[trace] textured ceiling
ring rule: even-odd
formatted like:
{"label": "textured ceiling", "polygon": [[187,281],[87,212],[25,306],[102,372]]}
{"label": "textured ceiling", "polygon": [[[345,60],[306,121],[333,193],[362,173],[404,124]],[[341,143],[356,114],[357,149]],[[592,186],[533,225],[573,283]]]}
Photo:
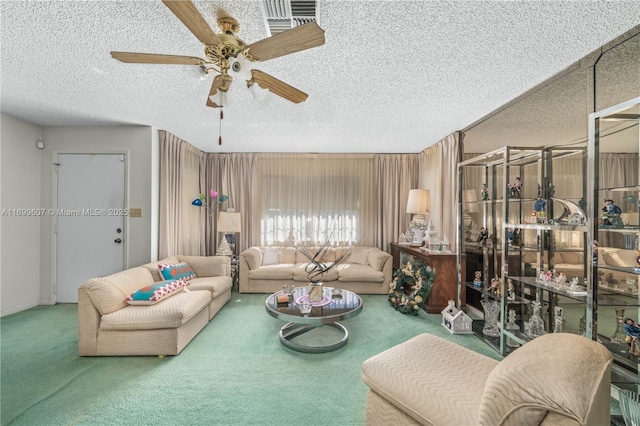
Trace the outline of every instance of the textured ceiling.
{"label": "textured ceiling", "polygon": [[[262,102],[254,100],[247,89],[235,83],[229,93],[232,104],[226,107],[222,127],[223,146],[217,144],[220,125],[217,111],[205,105],[212,77],[202,80],[192,66],[124,64],[110,57],[111,50],[196,56],[203,57],[202,43],[159,1],[1,1],[1,112],[44,126],[93,125],[147,125],[166,130],[203,150],[213,152],[419,152],[454,131],[462,129],[640,23],[640,1],[628,1],[322,1],[318,1],[318,23],[325,31],[325,45],[261,63],[256,67],[310,94],[306,102],[295,105],[272,94]],[[216,9],[221,6],[242,25],[238,36],[249,44],[267,37],[259,1],[197,1],[193,2],[217,33]]]}

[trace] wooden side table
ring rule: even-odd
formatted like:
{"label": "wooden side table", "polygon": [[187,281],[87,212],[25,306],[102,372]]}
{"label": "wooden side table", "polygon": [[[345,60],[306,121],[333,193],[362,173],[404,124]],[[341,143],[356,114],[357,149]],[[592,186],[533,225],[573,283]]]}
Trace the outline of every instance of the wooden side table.
{"label": "wooden side table", "polygon": [[[457,256],[455,253],[444,253],[424,252],[417,248],[413,248],[407,245],[401,245],[397,243],[390,243],[390,252],[393,258],[393,267],[394,271],[398,269],[401,263],[405,263],[412,258],[418,259],[426,265],[431,267],[436,270],[436,275],[431,292],[424,304],[423,309],[428,313],[436,313],[438,314],[448,306],[448,300],[454,300],[457,306],[458,293]],[[462,285],[460,289],[461,293],[460,295],[461,305],[457,308],[466,309],[466,286]],[[466,273],[465,262],[463,261],[461,266],[462,278]]]}

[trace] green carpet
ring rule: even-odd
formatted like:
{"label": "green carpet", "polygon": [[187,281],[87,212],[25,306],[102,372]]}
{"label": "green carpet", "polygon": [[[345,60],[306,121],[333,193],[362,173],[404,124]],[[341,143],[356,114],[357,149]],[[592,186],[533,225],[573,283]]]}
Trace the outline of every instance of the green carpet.
{"label": "green carpet", "polygon": [[[77,352],[77,309],[75,305],[42,306],[1,318],[1,425],[359,425],[363,425],[367,388],[361,380],[361,364],[367,358],[423,332],[441,336],[496,359],[501,357],[473,335],[453,335],[440,325],[441,316],[422,312],[418,317],[399,314],[389,306],[386,296],[363,295],[364,309],[360,315],[344,322],[350,333],[349,343],[339,350],[324,354],[308,354],[291,351],[280,344],[277,331],[285,323],[268,315],[264,308],[265,295],[233,294],[232,299],[177,357],[78,357]],[[429,369],[429,360],[425,359],[420,368]],[[468,369],[463,360],[451,360]]]}

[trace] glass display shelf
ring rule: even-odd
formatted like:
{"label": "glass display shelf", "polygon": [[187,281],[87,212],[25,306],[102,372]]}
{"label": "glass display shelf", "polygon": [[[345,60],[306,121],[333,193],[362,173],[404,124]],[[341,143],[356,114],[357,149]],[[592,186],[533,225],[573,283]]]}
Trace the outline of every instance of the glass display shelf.
{"label": "glass display shelf", "polygon": [[599,291],[598,294],[607,294],[605,293],[621,295],[627,297],[636,298],[640,296],[638,292],[637,285],[630,287],[625,283],[622,283],[615,285],[599,284],[598,287]]}
{"label": "glass display shelf", "polygon": [[567,284],[561,287],[555,286],[550,282],[549,283],[541,281],[533,277],[520,277],[510,276],[509,278],[515,282],[519,282],[527,286],[543,290],[553,294],[560,295],[580,302],[585,303],[587,298],[586,291],[586,287],[584,290],[585,294],[575,293],[569,290],[569,285]]}
{"label": "glass display shelf", "polygon": [[599,227],[598,230],[600,232],[606,231],[607,232],[628,233],[635,233],[640,232],[640,226],[626,225],[622,227]]}
{"label": "glass display shelf", "polygon": [[521,345],[523,345],[532,340],[534,340],[532,338],[526,335],[526,334],[519,330],[509,330],[505,329],[503,332],[506,338],[510,338],[514,340],[516,342]]}
{"label": "glass display shelf", "polygon": [[602,191],[621,192],[631,192],[640,191],[640,186],[622,186],[618,187],[600,188],[599,187],[598,191]]}
{"label": "glass display shelf", "polygon": [[598,294],[597,301],[598,305],[603,307],[607,306],[616,307],[640,307],[640,302],[636,299],[624,296],[617,294],[612,293],[608,294]]}
{"label": "glass display shelf", "polygon": [[[483,334],[482,331],[484,327],[484,319],[475,319],[474,317],[472,324],[472,330],[475,336],[486,344],[494,350],[496,351],[500,351],[500,337],[494,337],[488,336]],[[508,354],[512,352],[516,348],[506,347],[506,353]]]}
{"label": "glass display shelf", "polygon": [[[593,291],[592,316],[592,331],[598,340],[607,347],[613,356],[612,387],[625,388],[638,392],[640,388],[640,358],[628,353],[630,345],[610,342],[618,308],[625,308],[624,316],[637,320],[640,315],[640,297],[639,293],[640,271],[637,267],[636,255],[639,245],[640,228],[639,223],[640,171],[637,166],[640,143],[640,133],[637,128],[640,123],[640,98],[636,98],[589,115],[588,166],[587,192],[591,224],[590,241],[597,242],[598,258],[588,269]],[[608,204],[605,200],[610,200],[620,209],[615,213],[607,214],[604,207]]]}
{"label": "glass display shelf", "polygon": [[519,229],[535,230],[548,231],[567,231],[571,232],[575,231],[586,232],[589,228],[585,225],[576,225],[554,224],[542,224],[520,223],[507,223],[504,225],[508,228]]}
{"label": "glass display shelf", "polygon": [[[466,282],[465,284],[467,288],[476,292],[493,300],[500,300],[500,296],[496,295],[495,292],[490,291],[482,287],[473,286],[473,282]],[[531,302],[528,299],[516,296],[515,299],[505,299],[507,303],[511,305],[520,304],[527,304]]]}
{"label": "glass display shelf", "polygon": [[620,272],[628,274],[631,274],[640,275],[640,269],[634,268],[636,267],[618,266],[601,264],[594,268],[600,270],[600,269]]}
{"label": "glass display shelf", "polygon": [[598,339],[604,346],[608,348],[614,358],[614,362],[625,367],[627,369],[637,374],[637,366],[640,361],[640,357],[633,355],[629,353],[630,346],[625,343],[618,343],[612,342],[609,336],[598,334]]}

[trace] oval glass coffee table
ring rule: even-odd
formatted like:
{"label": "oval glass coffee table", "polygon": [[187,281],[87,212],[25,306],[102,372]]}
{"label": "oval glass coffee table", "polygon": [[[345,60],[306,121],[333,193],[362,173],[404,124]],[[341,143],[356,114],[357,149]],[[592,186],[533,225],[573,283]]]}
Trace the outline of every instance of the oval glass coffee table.
{"label": "oval glass coffee table", "polygon": [[[339,321],[351,318],[359,314],[363,308],[363,301],[357,294],[343,289],[339,297],[332,295],[333,287],[323,287],[323,301],[312,303],[311,313],[302,315],[300,302],[308,298],[308,287],[295,287],[291,299],[288,303],[277,303],[278,295],[284,295],[283,291],[272,294],[266,299],[265,306],[267,312],[274,317],[289,322],[281,328],[279,335],[280,342],[285,346],[296,351],[310,353],[321,353],[333,351],[342,347],[347,343],[349,335],[348,330]],[[324,342],[319,345],[308,345],[294,340],[298,337],[310,331],[323,326],[339,330],[340,336],[336,342],[328,343]]]}

